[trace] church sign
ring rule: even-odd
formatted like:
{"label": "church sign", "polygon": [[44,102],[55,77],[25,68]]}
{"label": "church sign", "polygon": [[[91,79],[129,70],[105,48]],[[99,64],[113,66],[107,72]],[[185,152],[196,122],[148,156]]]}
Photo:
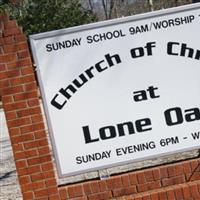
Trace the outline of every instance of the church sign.
{"label": "church sign", "polygon": [[181,7],[145,14],[71,28],[33,35],[30,38],[34,59],[37,66],[37,73],[43,100],[58,170],[60,177],[67,176],[114,166],[188,150],[200,148],[200,46],[199,42],[200,28],[200,5],[191,5]]}

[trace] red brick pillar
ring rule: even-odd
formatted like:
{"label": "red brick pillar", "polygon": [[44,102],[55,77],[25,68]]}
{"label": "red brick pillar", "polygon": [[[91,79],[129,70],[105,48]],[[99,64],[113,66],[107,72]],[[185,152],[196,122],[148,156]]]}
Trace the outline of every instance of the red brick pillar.
{"label": "red brick pillar", "polygon": [[2,98],[3,106],[5,113],[11,141],[19,180],[24,200],[29,199],[46,200],[48,199],[55,200],[59,199],[58,190],[50,151],[41,111],[34,72],[26,36],[22,33],[22,29],[17,24],[15,20],[9,20],[8,15],[1,15],[0,18],[0,95]]}

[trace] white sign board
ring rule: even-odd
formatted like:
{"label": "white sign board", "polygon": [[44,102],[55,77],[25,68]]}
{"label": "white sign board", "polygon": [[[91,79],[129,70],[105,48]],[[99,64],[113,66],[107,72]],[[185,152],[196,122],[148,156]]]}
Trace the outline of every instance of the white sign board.
{"label": "white sign board", "polygon": [[35,61],[49,126],[58,169],[61,177],[132,162],[140,160],[192,149],[200,148],[200,21],[200,4],[187,6],[141,15],[51,32],[31,36],[31,45]]}

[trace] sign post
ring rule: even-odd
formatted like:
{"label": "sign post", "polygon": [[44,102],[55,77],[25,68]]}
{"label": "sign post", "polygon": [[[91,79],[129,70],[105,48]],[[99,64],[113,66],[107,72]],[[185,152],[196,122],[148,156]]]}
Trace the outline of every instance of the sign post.
{"label": "sign post", "polygon": [[178,8],[114,20],[78,27],[50,32],[31,36],[31,45],[35,61],[37,65],[37,72],[44,102],[47,119],[50,130],[53,148],[59,173],[61,177],[108,167],[187,150],[196,149],[200,147],[200,63],[200,47],[199,43],[200,23],[200,5],[191,5]]}

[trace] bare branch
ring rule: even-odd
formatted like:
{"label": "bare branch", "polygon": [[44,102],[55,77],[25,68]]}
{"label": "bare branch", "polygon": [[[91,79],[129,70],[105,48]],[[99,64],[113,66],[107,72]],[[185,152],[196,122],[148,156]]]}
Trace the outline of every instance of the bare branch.
{"label": "bare branch", "polygon": [[107,0],[102,0],[102,3],[105,15],[106,19],[108,19],[107,8]]}

